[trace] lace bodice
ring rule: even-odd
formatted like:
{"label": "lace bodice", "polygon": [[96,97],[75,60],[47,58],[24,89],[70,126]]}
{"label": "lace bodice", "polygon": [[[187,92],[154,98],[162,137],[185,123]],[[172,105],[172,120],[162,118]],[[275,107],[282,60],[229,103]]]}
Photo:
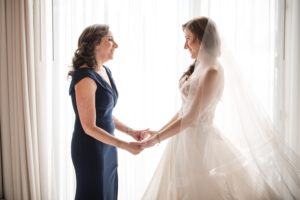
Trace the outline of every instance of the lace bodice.
{"label": "lace bodice", "polygon": [[[200,81],[194,79],[193,76],[187,77],[188,76],[184,77],[183,77],[180,82],[179,87],[181,93],[182,103],[182,111],[187,110],[186,106],[187,107],[191,101],[190,96],[195,96],[190,94],[194,94],[198,91],[195,90],[198,88],[194,87],[198,84],[194,84],[193,81]],[[208,106],[202,114],[198,115],[198,122],[202,122],[200,123],[207,122],[211,122],[213,121],[216,107],[221,97],[222,93],[222,87],[218,88],[215,88],[219,90],[215,98]]]}

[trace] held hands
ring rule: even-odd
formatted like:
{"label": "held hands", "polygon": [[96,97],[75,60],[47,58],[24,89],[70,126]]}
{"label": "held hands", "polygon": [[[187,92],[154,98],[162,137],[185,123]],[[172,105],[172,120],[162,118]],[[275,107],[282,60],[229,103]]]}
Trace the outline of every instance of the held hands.
{"label": "held hands", "polygon": [[[143,148],[140,142],[124,142],[121,148],[122,148],[135,155],[139,154],[143,149]],[[125,132],[132,137],[137,141],[142,141],[146,138],[150,136],[149,135],[148,130],[150,129],[140,130],[129,129]]]}
{"label": "held hands", "polygon": [[145,139],[150,136],[148,132],[149,129],[141,130],[136,130],[130,129],[126,132],[137,141],[143,141]]}
{"label": "held hands", "polygon": [[143,131],[145,132],[143,133],[148,135],[148,138],[145,140],[141,142],[140,143],[140,144],[143,149],[151,147],[158,143],[160,143],[159,132],[157,131],[145,130],[147,131]]}
{"label": "held hands", "polygon": [[141,143],[135,142],[128,142],[124,143],[124,144],[123,148],[129,152],[135,155],[139,154],[143,149],[140,144]]}
{"label": "held hands", "polygon": [[142,130],[132,130],[132,129],[127,132],[127,133],[134,138],[137,142],[125,142],[123,145],[123,149],[124,149],[131,153],[135,155],[140,153],[140,152],[146,148],[147,148],[151,147],[160,142],[160,137],[159,139],[158,131],[153,131],[148,129]]}

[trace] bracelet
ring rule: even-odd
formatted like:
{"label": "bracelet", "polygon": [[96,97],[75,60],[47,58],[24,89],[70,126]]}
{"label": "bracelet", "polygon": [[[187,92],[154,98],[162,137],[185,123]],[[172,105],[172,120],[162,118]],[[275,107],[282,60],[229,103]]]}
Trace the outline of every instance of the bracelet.
{"label": "bracelet", "polygon": [[159,144],[160,142],[160,138],[158,133],[157,135],[157,140]]}

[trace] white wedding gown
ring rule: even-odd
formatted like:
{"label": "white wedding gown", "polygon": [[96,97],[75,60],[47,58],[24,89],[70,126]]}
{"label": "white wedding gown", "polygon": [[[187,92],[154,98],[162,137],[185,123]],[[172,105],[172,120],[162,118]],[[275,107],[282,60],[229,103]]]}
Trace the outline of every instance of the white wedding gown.
{"label": "white wedding gown", "polygon": [[[172,137],[167,145],[159,164],[145,193],[142,199],[147,200],[219,200],[226,199],[230,200],[237,199],[244,200],[267,199],[277,199],[276,195],[272,191],[255,170],[255,168],[246,167],[242,160],[240,160],[238,151],[234,149],[233,145],[228,142],[221,136],[220,132],[214,125],[214,116],[216,108],[223,91],[223,86],[220,85],[218,94],[213,101],[199,119],[195,125],[183,130],[178,134]],[[182,96],[182,105],[183,111],[187,100],[187,96],[196,87],[192,87],[193,76],[180,84],[180,89]],[[224,166],[224,170],[217,171]],[[196,73],[202,73],[201,70]],[[230,169],[231,164],[233,168]],[[227,163],[229,167],[226,167]]]}

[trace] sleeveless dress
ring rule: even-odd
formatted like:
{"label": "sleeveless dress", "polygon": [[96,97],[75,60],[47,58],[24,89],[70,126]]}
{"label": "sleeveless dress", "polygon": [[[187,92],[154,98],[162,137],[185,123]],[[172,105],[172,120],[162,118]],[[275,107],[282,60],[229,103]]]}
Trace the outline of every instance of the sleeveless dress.
{"label": "sleeveless dress", "polygon": [[[242,163],[235,163],[235,167],[240,165],[240,167],[227,174],[214,174],[214,166],[220,166],[233,161],[238,162],[238,154],[232,145],[224,140],[221,136],[220,132],[213,124],[216,107],[222,95],[223,85],[215,98],[198,120],[196,124],[183,130],[178,134],[170,138],[161,159],[151,180],[142,198],[144,200],[231,200],[277,199],[268,186],[264,186],[264,182],[258,178],[251,176],[252,174],[244,168]],[[192,77],[180,83],[180,90],[182,98],[182,110],[187,106],[187,97],[189,93],[193,93],[195,89],[191,83]]]}
{"label": "sleeveless dress", "polygon": [[73,107],[75,114],[75,122],[71,146],[71,154],[76,176],[76,191],[75,200],[116,200],[118,192],[118,179],[117,168],[118,164],[117,159],[117,151],[115,147],[110,145],[105,144],[91,137],[84,132],[79,118],[76,101],[75,86],[81,79],[88,77],[94,80],[97,85],[95,96],[96,121],[96,125],[112,135],[114,135],[115,126],[112,117],[112,111],[116,104],[118,97],[118,93],[109,69],[105,67],[111,83],[111,86],[98,74],[92,68],[82,68],[75,71],[71,82],[69,91],[72,101]]}

